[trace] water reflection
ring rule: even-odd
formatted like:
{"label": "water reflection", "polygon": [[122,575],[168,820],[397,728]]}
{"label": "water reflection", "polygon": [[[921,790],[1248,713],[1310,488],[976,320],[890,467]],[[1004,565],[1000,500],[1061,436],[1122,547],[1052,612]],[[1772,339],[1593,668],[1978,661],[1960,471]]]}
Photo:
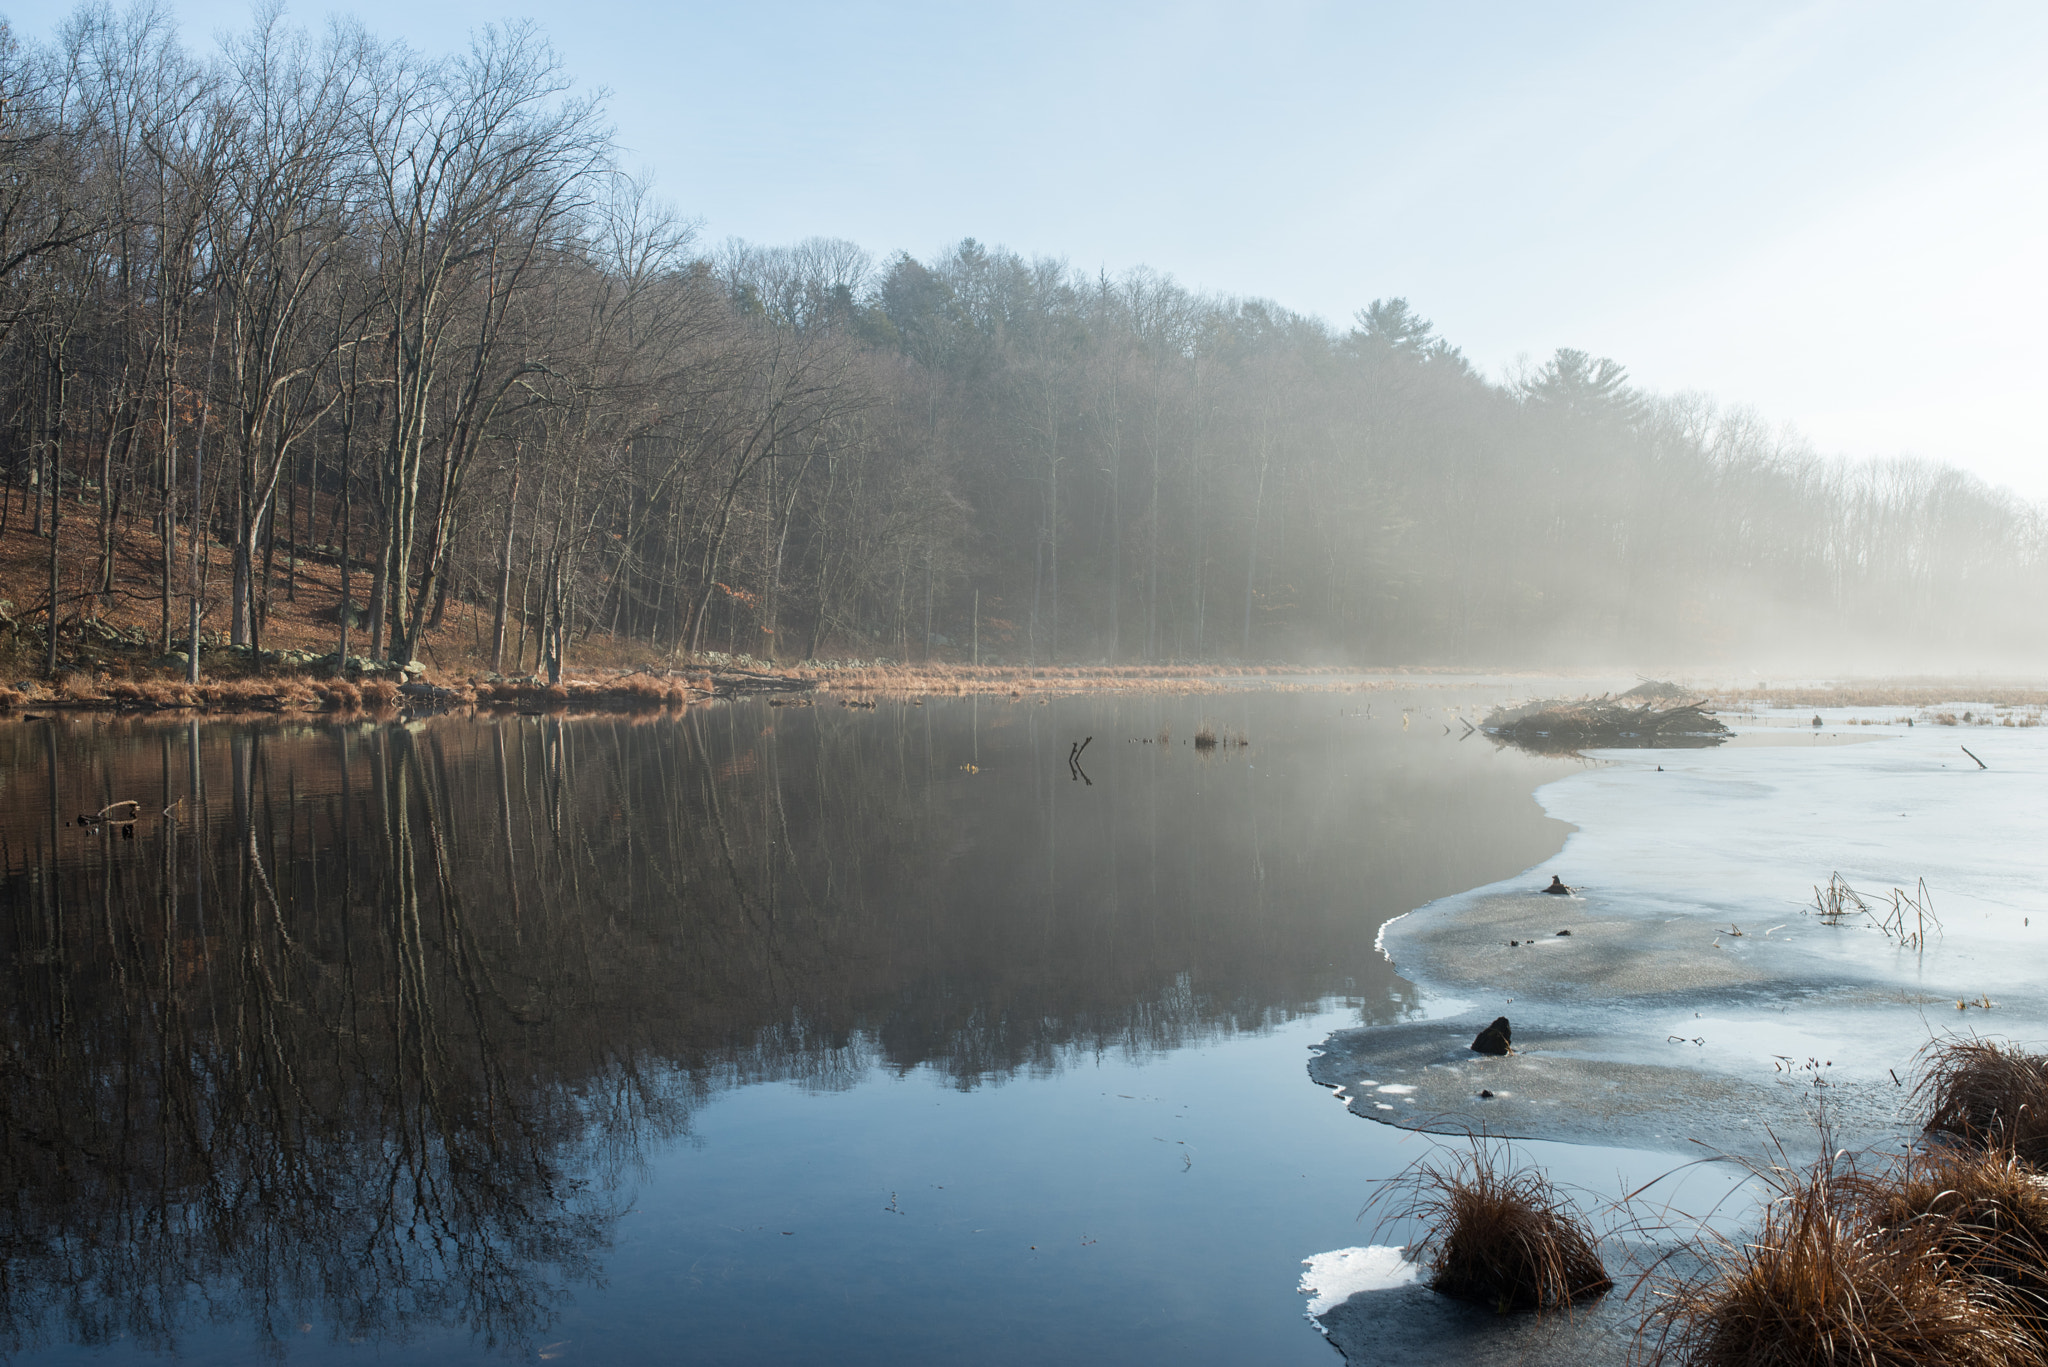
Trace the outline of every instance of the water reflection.
{"label": "water reflection", "polygon": [[[0,728],[0,948],[8,963],[0,1094],[0,1347],[131,1342],[170,1351],[198,1324],[231,1321],[276,1351],[306,1323],[345,1341],[388,1342],[453,1329],[486,1346],[531,1344],[549,1328],[570,1286],[595,1278],[641,1157],[690,1131],[692,1112],[721,1089],[774,1079],[848,1088],[877,1068],[932,1071],[967,1089],[1109,1049],[1142,1054],[1282,1020],[1339,993],[1369,1019],[1392,1019],[1412,998],[1371,945],[1384,917],[1547,854],[1557,838],[1527,796],[1552,763],[1332,722],[1326,699],[1244,703],[1253,750],[1204,757],[1155,735],[1189,711],[1174,699],[1073,700],[1050,709],[971,702],[864,713],[742,705],[649,722],[443,719],[401,726],[21,724]],[[133,841],[72,820],[123,798],[143,804]],[[1075,784],[1067,757],[1086,734],[1088,784]]]}

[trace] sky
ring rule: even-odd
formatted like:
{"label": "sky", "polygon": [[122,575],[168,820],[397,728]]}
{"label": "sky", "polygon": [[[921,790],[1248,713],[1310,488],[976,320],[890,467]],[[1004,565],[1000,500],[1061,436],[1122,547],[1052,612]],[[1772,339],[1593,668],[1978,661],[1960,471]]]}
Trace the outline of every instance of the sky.
{"label": "sky", "polygon": [[[1569,346],[1618,359],[1645,388],[1702,391],[1798,431],[1823,455],[1936,457],[2035,499],[2048,499],[2048,431],[2033,408],[2048,363],[2048,6],[2037,3],[1444,3],[946,3],[561,4],[558,0],[293,0],[288,16],[315,28],[339,12],[428,53],[457,50],[480,24],[520,17],[539,22],[582,87],[604,87],[628,160],[714,244],[732,237],[777,244],[819,234],[926,257],[965,236],[1113,275],[1144,264],[1202,291],[1264,297],[1341,325],[1373,298],[1403,296],[1490,375]],[[240,0],[165,0],[195,48],[250,20]],[[0,8],[22,36],[50,36],[72,6],[37,2]]]}

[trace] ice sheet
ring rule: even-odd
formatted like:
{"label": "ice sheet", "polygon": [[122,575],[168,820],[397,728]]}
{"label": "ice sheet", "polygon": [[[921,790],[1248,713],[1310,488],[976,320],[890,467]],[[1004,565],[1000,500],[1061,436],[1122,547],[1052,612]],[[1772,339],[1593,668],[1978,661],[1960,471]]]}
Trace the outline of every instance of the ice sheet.
{"label": "ice sheet", "polygon": [[[1751,1153],[1774,1131],[1805,1129],[1821,1098],[1866,1141],[1905,1134],[1914,1055],[1930,1038],[1970,1031],[2048,1044],[2048,729],[2033,726],[1849,725],[1850,713],[1757,716],[1737,730],[1796,738],[1795,719],[1815,735],[1812,744],[1592,752],[1590,767],[1538,791],[1545,811],[1578,827],[1558,856],[1517,878],[1439,901],[1384,928],[1381,945],[1422,992],[1424,1020],[1333,1037],[1311,1071],[1324,1084],[1352,1086],[1365,1077],[1414,1088],[1411,1107],[1358,1106],[1372,1118],[1419,1126],[1689,1149],[1692,1139]],[[1926,885],[1941,925],[1918,947],[1857,918],[1830,927],[1806,906],[1834,872],[1868,895]],[[1516,1056],[1484,1060],[1467,1050],[1472,1032],[1498,1014],[1513,1020]],[[1578,890],[1570,899],[1540,894],[1553,873]],[[1871,744],[1828,744],[1846,732]]]}

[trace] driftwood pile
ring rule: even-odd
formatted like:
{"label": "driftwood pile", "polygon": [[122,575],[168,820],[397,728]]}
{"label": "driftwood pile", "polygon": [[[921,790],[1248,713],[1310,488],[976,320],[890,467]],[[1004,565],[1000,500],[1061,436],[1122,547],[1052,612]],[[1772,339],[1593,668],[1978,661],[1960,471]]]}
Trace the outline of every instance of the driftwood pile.
{"label": "driftwood pile", "polygon": [[1707,710],[1704,699],[1667,706],[1606,696],[1574,700],[1543,700],[1496,710],[1482,723],[1482,729],[1496,738],[1532,748],[1552,749],[1588,746],[1628,747],[1633,746],[1715,744],[1730,734],[1729,729]]}

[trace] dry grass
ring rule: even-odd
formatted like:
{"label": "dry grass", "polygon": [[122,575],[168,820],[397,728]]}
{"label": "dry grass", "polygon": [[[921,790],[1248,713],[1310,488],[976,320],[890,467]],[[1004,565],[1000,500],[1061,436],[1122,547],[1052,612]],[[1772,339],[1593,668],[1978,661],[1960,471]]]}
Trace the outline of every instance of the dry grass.
{"label": "dry grass", "polygon": [[386,708],[396,706],[399,696],[397,684],[385,679],[365,679],[357,686],[362,705],[367,708],[374,709]]}
{"label": "dry grass", "polygon": [[[773,672],[810,681],[825,689],[898,695],[998,695],[1094,693],[1124,691],[1193,694],[1261,689],[1273,691],[1372,691],[1399,687],[1438,686],[1426,682],[1431,674],[1451,671],[1426,668],[1391,669],[1329,666],[1187,664],[1032,666],[965,665],[934,661],[927,664],[882,664],[775,666]],[[1368,673],[1379,677],[1363,679],[1338,677]]]}
{"label": "dry grass", "polygon": [[2048,1179],[2012,1154],[2001,1151],[1944,1147],[1908,1158],[1859,1196],[1868,1219],[1875,1228],[1929,1235],[1935,1253],[1947,1261],[1953,1274],[1992,1281],[2008,1293],[2007,1308],[2018,1316],[2039,1351],[2048,1351]]}
{"label": "dry grass", "polygon": [[2020,681],[1990,682],[1980,679],[1913,679],[1864,681],[1774,688],[1716,689],[1704,690],[1719,703],[1764,705],[1798,709],[1864,707],[1926,709],[1965,700],[1980,701],[1998,707],[2048,707],[2048,690],[2035,683]]}
{"label": "dry grass", "polygon": [[1402,1203],[1393,1216],[1419,1220],[1429,1229],[1422,1247],[1429,1261],[1431,1287],[1442,1294],[1485,1304],[1500,1312],[1559,1310],[1607,1291],[1613,1286],[1599,1255],[1596,1236],[1540,1169],[1514,1163],[1509,1147],[1475,1139],[1470,1147],[1443,1158],[1425,1160],[1383,1186],[1374,1203],[1394,1193]]}
{"label": "dry grass", "polygon": [[1722,1241],[1704,1251],[1705,1273],[1666,1290],[1649,1326],[1662,1324],[1650,1359],[1696,1367],[2011,1367],[2042,1361],[2009,1292],[1995,1282],[1961,1274],[1955,1259],[1943,1247],[1943,1221],[1884,1222],[1874,1218],[1869,1184],[1851,1166],[1828,1159],[1803,1172],[1778,1174],[1778,1194],[1765,1208],[1760,1229],[1743,1242]]}
{"label": "dry grass", "polygon": [[345,679],[316,682],[314,686],[316,693],[328,708],[340,711],[354,711],[362,705],[362,695],[358,685]]}
{"label": "dry grass", "polygon": [[2027,1053],[1991,1040],[1971,1038],[1935,1042],[1925,1052],[1925,1065],[1914,1095],[1927,1107],[1926,1132],[1946,1136],[1986,1149],[2008,1152],[2033,1165],[2048,1163],[2048,1057]]}

